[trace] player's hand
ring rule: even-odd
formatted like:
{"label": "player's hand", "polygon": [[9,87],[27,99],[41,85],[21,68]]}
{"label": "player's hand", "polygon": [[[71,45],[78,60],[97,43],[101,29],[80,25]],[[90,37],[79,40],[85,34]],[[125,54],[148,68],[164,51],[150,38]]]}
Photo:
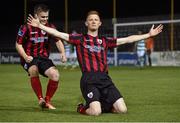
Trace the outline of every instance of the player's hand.
{"label": "player's hand", "polygon": [[65,57],[65,53],[61,53],[60,56],[61,62],[65,63],[67,60],[66,55]]}
{"label": "player's hand", "polygon": [[34,18],[30,13],[29,16],[27,20],[28,22],[27,23],[32,26],[35,27],[39,27],[40,23],[38,18]]}
{"label": "player's hand", "polygon": [[149,32],[150,37],[153,36],[154,36],[158,35],[161,31],[162,33],[163,25],[162,24],[158,25],[154,30],[154,26],[153,24]]}
{"label": "player's hand", "polygon": [[26,62],[29,63],[33,60],[33,57],[31,56],[26,56],[25,59]]}

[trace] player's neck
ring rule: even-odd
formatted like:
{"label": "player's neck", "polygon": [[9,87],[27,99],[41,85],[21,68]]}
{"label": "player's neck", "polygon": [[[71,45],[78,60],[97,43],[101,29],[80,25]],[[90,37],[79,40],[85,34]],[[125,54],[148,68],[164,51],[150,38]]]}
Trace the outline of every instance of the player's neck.
{"label": "player's neck", "polygon": [[86,34],[93,36],[94,37],[98,36],[98,30],[94,31],[88,30],[88,33]]}

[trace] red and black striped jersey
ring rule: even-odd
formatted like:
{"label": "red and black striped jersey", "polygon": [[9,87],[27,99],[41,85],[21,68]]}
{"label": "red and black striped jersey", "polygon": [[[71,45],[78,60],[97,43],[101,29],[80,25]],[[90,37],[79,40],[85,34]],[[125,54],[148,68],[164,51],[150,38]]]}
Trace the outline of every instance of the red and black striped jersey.
{"label": "red and black striped jersey", "polygon": [[98,37],[94,37],[90,35],[86,34],[85,35],[81,34],[70,34],[69,39],[69,43],[74,44],[76,47],[76,51],[79,64],[82,72],[108,72],[107,60],[107,56],[108,48],[113,48],[117,46],[116,41],[117,43],[117,39],[115,38]]}
{"label": "red and black striped jersey", "polygon": [[[58,38],[55,38],[49,35],[49,34],[42,30],[38,28],[30,26],[31,25],[24,24],[26,25],[21,25],[21,27],[19,29],[17,36],[16,41],[18,44],[22,44],[23,47],[27,55],[34,57],[39,57],[37,56],[45,57],[49,57],[50,49],[50,45],[51,39],[55,41],[55,42],[59,40]],[[46,26],[54,28],[56,27],[52,24],[47,24]]]}

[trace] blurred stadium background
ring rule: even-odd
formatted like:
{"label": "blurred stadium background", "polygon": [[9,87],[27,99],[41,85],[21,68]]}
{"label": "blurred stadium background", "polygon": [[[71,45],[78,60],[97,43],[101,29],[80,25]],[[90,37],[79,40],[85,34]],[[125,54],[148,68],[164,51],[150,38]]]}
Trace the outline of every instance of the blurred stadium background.
{"label": "blurred stadium background", "polygon": [[[0,101],[0,122],[76,122],[149,122],[180,122],[180,79],[179,75],[180,71],[180,58],[180,9],[178,0],[135,0],[52,0],[17,0],[9,1],[7,0],[2,2],[0,9],[1,13],[0,34],[0,92],[1,96]],[[25,22],[28,14],[32,12],[34,5],[38,3],[44,3],[48,4],[51,10],[50,13],[50,22],[54,23],[60,31],[71,33],[75,31],[79,33],[86,32],[86,29],[84,25],[84,19],[87,12],[93,9],[98,10],[101,14],[103,24],[100,29],[100,33],[107,36],[120,37],[136,34],[138,30],[145,32],[147,32],[151,26],[152,22],[157,24],[163,22],[164,26],[163,32],[159,35],[155,37],[155,48],[152,57],[154,67],[147,67],[140,69],[137,67],[131,67],[136,65],[137,59],[134,49],[134,44],[129,44],[118,47],[118,49],[109,51],[108,58],[109,69],[109,73],[117,87],[124,96],[128,109],[128,115],[103,114],[98,117],[87,117],[76,112],[76,107],[78,103],[83,101],[79,86],[79,80],[81,76],[80,70],[77,66],[77,62],[68,62],[67,66],[57,66],[60,72],[60,86],[57,92],[53,98],[52,102],[58,109],[54,111],[47,110],[43,111],[38,107],[37,100],[31,88],[27,74],[19,64],[19,57],[15,49],[15,41],[19,26]],[[54,60],[55,64],[61,64],[57,54],[57,49],[53,46],[51,57]],[[47,84],[47,78],[41,77],[43,89],[45,91]],[[75,63],[76,64],[76,68],[72,70],[64,68]],[[70,55],[70,59],[74,61],[75,54]],[[67,47],[66,51],[74,51],[71,46],[69,50]],[[115,53],[118,57],[113,57]],[[118,67],[113,67],[114,65],[118,65]]]}
{"label": "blurred stadium background", "polygon": [[[34,5],[38,3],[43,3],[48,4],[51,10],[50,15],[50,21],[55,24],[60,31],[64,31],[70,33],[75,31],[79,33],[86,32],[86,29],[84,25],[84,19],[87,12],[92,9],[97,10],[101,13],[101,16],[103,24],[99,33],[111,37],[115,36],[118,37],[122,37],[127,36],[133,34],[137,34],[137,31],[140,30],[144,32],[148,31],[152,24],[143,24],[145,22],[156,22],[156,24],[164,22],[164,29],[162,33],[155,38],[155,45],[153,54],[152,58],[154,66],[170,66],[179,66],[180,56],[180,19],[180,10],[178,6],[178,0],[152,0],[149,2],[144,1],[118,0],[85,0],[87,1],[79,0],[19,0],[17,1],[11,1],[11,4],[9,1],[5,1],[1,8],[2,14],[3,19],[1,19],[0,30],[1,34],[0,51],[0,64],[13,63],[18,63],[19,61],[15,48],[14,44],[15,44],[16,37],[19,26],[25,22],[28,14],[32,13]],[[111,54],[108,57],[108,61],[109,65],[135,65],[137,61],[135,56],[134,58],[134,44],[127,44],[122,46],[118,47],[117,54],[126,53],[130,54],[129,60],[121,56],[114,59],[114,50],[110,51]],[[118,26],[115,34],[114,24],[123,24],[125,23],[134,23],[133,25],[127,26]],[[57,52],[56,47],[53,47],[52,51]],[[140,22],[142,25],[135,25]],[[57,55],[53,55],[53,59]],[[124,61],[120,63],[117,61],[123,61]],[[73,48],[70,49],[73,51]]]}

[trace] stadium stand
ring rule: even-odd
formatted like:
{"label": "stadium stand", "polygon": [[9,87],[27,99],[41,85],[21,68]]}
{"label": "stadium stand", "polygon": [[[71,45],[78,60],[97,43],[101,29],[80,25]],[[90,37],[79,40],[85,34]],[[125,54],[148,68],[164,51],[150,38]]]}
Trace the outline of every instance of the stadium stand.
{"label": "stadium stand", "polygon": [[[155,38],[156,42],[155,40],[155,50],[157,51],[170,50],[170,24],[165,24],[164,27],[163,33]],[[17,29],[15,30],[13,30],[7,34],[5,33],[2,34],[0,50],[0,52],[15,52],[15,42]],[[171,16],[167,15],[162,15],[160,16],[146,16],[142,17],[126,18],[119,18],[117,19],[117,23],[137,22],[146,21],[169,20]],[[122,29],[118,30],[118,34],[117,37],[122,37],[127,36],[133,34],[135,34],[138,30],[142,30],[143,32],[147,32],[149,28],[146,27],[148,26],[140,26],[137,28],[133,26],[128,26],[130,27],[125,26],[127,27],[122,27]],[[101,28],[100,29],[100,34],[102,34],[109,37],[113,37],[113,28],[112,19],[103,19],[102,21],[103,23]],[[78,33],[86,32],[86,28],[84,25],[84,20],[79,20],[81,21],[75,21],[69,22],[68,33],[70,33],[74,30]],[[174,50],[180,50],[180,42],[179,44],[180,36],[180,30],[179,32],[180,27],[180,23],[176,23],[175,25],[174,23]],[[118,51],[132,51],[133,49],[133,44],[128,44],[118,48]],[[55,23],[58,28],[58,30],[64,31],[64,23],[62,22],[55,22]],[[175,15],[175,19],[179,19],[180,17],[180,15]],[[54,52],[56,52],[57,51],[55,47],[51,50]],[[6,28],[6,26],[0,28]]]}

